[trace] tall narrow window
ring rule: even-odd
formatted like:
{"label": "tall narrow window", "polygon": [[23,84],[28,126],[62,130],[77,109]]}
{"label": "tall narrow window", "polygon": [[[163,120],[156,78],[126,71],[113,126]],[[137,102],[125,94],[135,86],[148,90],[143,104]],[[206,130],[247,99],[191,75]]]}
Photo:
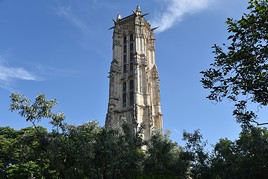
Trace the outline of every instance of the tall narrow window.
{"label": "tall narrow window", "polygon": [[130,34],[130,41],[134,41],[134,37],[133,34]]}
{"label": "tall narrow window", "polygon": [[127,64],[124,64],[123,67],[123,73],[127,73]]}
{"label": "tall narrow window", "polygon": [[130,72],[133,72],[133,62],[130,62],[129,69]]}
{"label": "tall narrow window", "polygon": [[133,62],[134,60],[134,56],[132,52],[130,52],[130,62]]}
{"label": "tall narrow window", "polygon": [[123,58],[123,73],[127,73],[127,40],[126,36],[124,36],[124,40],[123,53],[124,51]]}
{"label": "tall narrow window", "polygon": [[124,53],[128,52],[127,51],[127,46],[128,45],[124,44]]}
{"label": "tall narrow window", "polygon": [[124,108],[125,106],[126,108],[126,101],[127,97],[126,92],[126,82],[124,82],[123,84],[123,88],[122,91],[123,89],[122,93],[123,91],[122,96],[123,99],[122,100],[123,104],[122,102]]}
{"label": "tall narrow window", "polygon": [[127,63],[127,55],[125,53],[123,57],[123,62],[126,63]]}
{"label": "tall narrow window", "polygon": [[134,80],[130,80],[129,83],[129,88],[130,90],[134,90]]}
{"label": "tall narrow window", "polygon": [[127,73],[127,56],[128,55],[124,54],[123,59],[123,73]]}
{"label": "tall narrow window", "polygon": [[127,92],[126,91],[126,82],[124,82],[123,85],[123,93]]}
{"label": "tall narrow window", "polygon": [[130,96],[129,97],[130,99],[129,100],[130,106],[133,106],[134,104],[134,92],[132,91],[130,91]]}
{"label": "tall narrow window", "polygon": [[133,72],[133,68],[134,58],[133,52],[130,52],[129,66],[129,71],[132,72]]}
{"label": "tall narrow window", "polygon": [[129,104],[131,107],[134,103],[134,80],[130,80],[129,83]]}
{"label": "tall narrow window", "polygon": [[125,45],[127,41],[127,37],[126,36],[122,37],[124,38],[124,43]]}
{"label": "tall narrow window", "polygon": [[130,43],[130,52],[133,52],[134,48],[134,44],[132,43]]}

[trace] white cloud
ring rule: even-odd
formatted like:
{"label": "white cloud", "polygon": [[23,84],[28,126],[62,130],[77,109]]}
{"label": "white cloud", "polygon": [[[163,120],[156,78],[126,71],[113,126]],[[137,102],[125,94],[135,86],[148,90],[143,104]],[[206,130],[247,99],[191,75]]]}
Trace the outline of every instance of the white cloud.
{"label": "white cloud", "polygon": [[86,34],[90,32],[89,26],[80,18],[72,12],[71,7],[72,6],[61,6],[57,8],[57,15],[61,17],[64,17],[65,18],[73,24],[73,25],[84,33]]}
{"label": "white cloud", "polygon": [[[35,68],[39,75],[47,77],[46,78],[46,80],[50,78],[61,77],[79,77],[77,76],[82,75],[82,73],[80,70],[79,72],[74,69],[66,69],[55,67],[46,66],[42,65],[35,65]],[[40,77],[37,78],[40,79]]]}
{"label": "white cloud", "polygon": [[40,79],[35,75],[27,70],[21,67],[11,67],[8,63],[7,57],[8,55],[4,53],[4,55],[0,54],[0,88],[2,88],[10,90],[13,82],[16,80],[36,81]]}
{"label": "white cloud", "polygon": [[17,80],[30,80],[34,81],[38,80],[36,76],[31,73],[23,68],[17,68],[4,66],[0,64],[0,80],[6,82],[6,81]]}
{"label": "white cloud", "polygon": [[[100,58],[102,58],[106,59],[105,53],[104,53],[103,49],[103,45],[96,37],[96,32],[97,26],[95,25],[96,23],[96,19],[88,12],[87,11],[91,10],[90,8],[96,7],[100,9],[98,6],[102,7],[101,9],[106,8],[107,4],[107,2],[102,2],[102,3],[97,0],[93,2],[89,1],[85,1],[81,2],[79,6],[78,7],[72,4],[62,5],[57,5],[56,9],[56,13],[59,17],[64,18],[67,22],[78,30],[80,35],[81,35],[77,42],[83,47],[81,48],[87,49],[94,50],[94,52],[98,54]],[[96,45],[92,46],[93,42]]]}
{"label": "white cloud", "polygon": [[167,8],[154,19],[152,21],[152,26],[156,26],[160,27],[156,30],[159,32],[162,32],[170,28],[178,22],[181,21],[186,14],[192,14],[198,12],[207,8],[214,0],[164,0],[165,3],[167,3]]}

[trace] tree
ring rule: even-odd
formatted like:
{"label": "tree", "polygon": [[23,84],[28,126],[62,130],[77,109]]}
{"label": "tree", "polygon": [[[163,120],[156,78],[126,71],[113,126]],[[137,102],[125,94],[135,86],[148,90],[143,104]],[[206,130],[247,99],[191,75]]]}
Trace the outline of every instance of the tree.
{"label": "tree", "polygon": [[184,157],[187,162],[188,160],[190,164],[189,171],[189,175],[194,179],[202,179],[213,178],[211,177],[210,166],[210,158],[209,153],[205,151],[206,142],[202,141],[203,138],[199,130],[197,130],[193,133],[184,132],[183,135],[183,140],[186,141],[185,150],[183,154]]}
{"label": "tree", "polygon": [[231,178],[236,179],[249,179],[253,178],[258,179],[268,178],[268,140],[267,142],[268,133],[267,129],[261,128],[257,128],[253,127],[249,129],[243,130],[240,134],[239,139],[232,141],[226,139],[222,139],[215,145],[214,150],[214,154],[211,158],[211,173],[214,178],[227,179]]}
{"label": "tree", "polygon": [[79,126],[67,125],[66,124],[64,133],[59,134],[51,133],[50,144],[48,147],[48,156],[52,166],[59,174],[60,178],[97,178],[96,175],[95,164],[93,160],[96,154],[95,147],[96,142],[96,138],[101,129],[98,125],[98,123],[93,121]]}
{"label": "tree", "polygon": [[[39,175],[50,178],[57,178],[58,175],[54,169],[50,169],[52,164],[50,158],[49,152],[49,148],[51,144],[51,141],[55,141],[54,139],[60,136],[60,128],[62,132],[65,130],[65,125],[63,122],[65,117],[63,113],[53,113],[52,110],[56,103],[56,99],[50,100],[46,99],[45,95],[41,94],[36,97],[34,102],[22,95],[17,93],[12,93],[10,97],[11,101],[10,107],[11,111],[18,111],[18,113],[28,121],[32,123],[33,128],[27,128],[22,130],[23,136],[16,139],[13,145],[14,150],[18,152],[17,162],[11,163],[13,167],[12,170],[7,170],[13,172],[18,173],[22,172],[21,168],[28,166],[30,172],[33,169],[38,169]],[[50,123],[53,125],[54,129],[52,135],[48,135],[47,131],[43,128],[36,125],[42,118],[47,119],[51,119]],[[34,173],[34,178],[38,173]],[[13,173],[8,173],[9,176]],[[25,169],[26,175],[28,174]]]}
{"label": "tree", "polygon": [[170,140],[168,135],[163,136],[162,134],[156,133],[148,142],[147,146],[146,155],[144,163],[144,174],[145,178],[167,178],[182,179],[187,178],[188,173],[187,175],[188,168],[190,163],[188,159],[184,157],[184,152],[182,148],[177,145],[178,144]]}
{"label": "tree", "polygon": [[268,124],[268,122],[261,123],[256,120],[257,116],[256,112],[249,106],[255,104],[263,107],[268,105],[268,0],[250,0],[248,8],[249,12],[243,15],[240,20],[234,20],[230,18],[227,19],[228,31],[230,35],[228,38],[230,45],[223,44],[223,48],[217,45],[213,46],[213,52],[215,55],[215,61],[208,70],[202,71],[203,77],[201,81],[204,88],[209,89],[210,93],[208,99],[215,101],[222,101],[222,99],[227,98],[235,103],[235,108],[233,113],[237,120],[237,121],[247,126],[254,124],[261,125]]}
{"label": "tree", "polygon": [[16,150],[13,150],[12,148],[12,144],[15,142],[18,135],[18,132],[15,130],[8,127],[1,127],[0,130],[0,178],[5,178],[6,174],[6,170],[7,166],[15,160]]}
{"label": "tree", "polygon": [[41,176],[47,178],[56,178],[55,170],[51,169],[50,161],[49,161],[47,153],[44,149],[48,146],[47,140],[48,134],[45,128],[38,127],[39,135],[36,135],[36,131],[33,127],[26,128],[16,131],[13,129],[6,127],[0,129],[0,174],[1,178],[27,178],[32,176],[37,178],[41,178]]}
{"label": "tree", "polygon": [[21,94],[16,93],[12,93],[10,97],[11,101],[10,107],[11,111],[18,111],[19,114],[27,120],[25,121],[30,121],[34,127],[37,131],[38,133],[38,128],[36,127],[36,123],[40,121],[43,118],[49,118],[51,119],[50,123],[55,127],[58,132],[59,128],[63,129],[64,125],[63,121],[65,117],[63,113],[54,113],[52,112],[52,108],[56,105],[56,101],[55,99],[51,100],[47,100],[45,96],[46,95],[41,94],[36,97],[34,102],[31,105],[31,100],[30,100]]}
{"label": "tree", "polygon": [[95,151],[95,156],[94,160],[95,166],[97,173],[98,178],[102,178],[106,179],[113,178],[135,178],[141,174],[142,170],[142,165],[144,157],[143,152],[141,148],[142,144],[142,139],[139,133],[133,137],[132,129],[129,128],[128,125],[123,125],[123,133],[114,130],[103,128],[101,130],[96,136]]}

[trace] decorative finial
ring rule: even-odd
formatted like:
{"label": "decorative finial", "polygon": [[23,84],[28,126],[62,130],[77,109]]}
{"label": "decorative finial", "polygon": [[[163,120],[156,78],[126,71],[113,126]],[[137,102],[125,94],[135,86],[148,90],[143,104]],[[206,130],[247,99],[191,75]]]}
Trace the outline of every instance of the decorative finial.
{"label": "decorative finial", "polygon": [[137,5],[136,10],[136,12],[141,12],[141,10],[140,5]]}
{"label": "decorative finial", "polygon": [[133,10],[133,13],[137,15],[141,15],[141,9],[139,5],[137,5],[135,12]]}
{"label": "decorative finial", "polygon": [[117,20],[121,20],[122,19],[120,14],[117,15]]}

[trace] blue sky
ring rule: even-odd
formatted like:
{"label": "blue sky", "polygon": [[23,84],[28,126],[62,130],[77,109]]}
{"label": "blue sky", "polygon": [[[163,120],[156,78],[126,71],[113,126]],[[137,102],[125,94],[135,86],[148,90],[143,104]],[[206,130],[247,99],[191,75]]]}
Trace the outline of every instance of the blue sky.
{"label": "blue sky", "polygon": [[10,126],[16,128],[21,128],[30,125],[16,114],[9,111],[9,96],[12,91],[20,92],[31,98],[41,93],[45,93],[48,98],[56,98],[58,102],[55,112],[65,112],[67,123],[81,124],[91,120],[97,120],[103,126],[107,109],[108,93],[108,72],[112,54],[112,31],[106,30],[113,25],[112,19],[119,13],[123,16],[128,16],[139,3],[143,12],[151,13],[147,18],[154,26],[160,26],[156,35],[156,59],[160,76],[162,110],[164,115],[164,128],[170,130],[172,139],[180,142],[183,130],[192,131],[199,128],[209,143],[215,143],[220,137],[237,138],[239,131],[239,127],[232,116],[232,104],[228,101],[216,104],[206,99],[207,91],[203,89],[200,82],[201,76],[199,72],[209,67],[209,64],[213,62],[212,45],[226,43],[227,34],[225,21],[227,17],[240,18],[247,6],[247,0],[138,0],[49,0],[29,0],[19,1],[0,0],[0,126]]}

